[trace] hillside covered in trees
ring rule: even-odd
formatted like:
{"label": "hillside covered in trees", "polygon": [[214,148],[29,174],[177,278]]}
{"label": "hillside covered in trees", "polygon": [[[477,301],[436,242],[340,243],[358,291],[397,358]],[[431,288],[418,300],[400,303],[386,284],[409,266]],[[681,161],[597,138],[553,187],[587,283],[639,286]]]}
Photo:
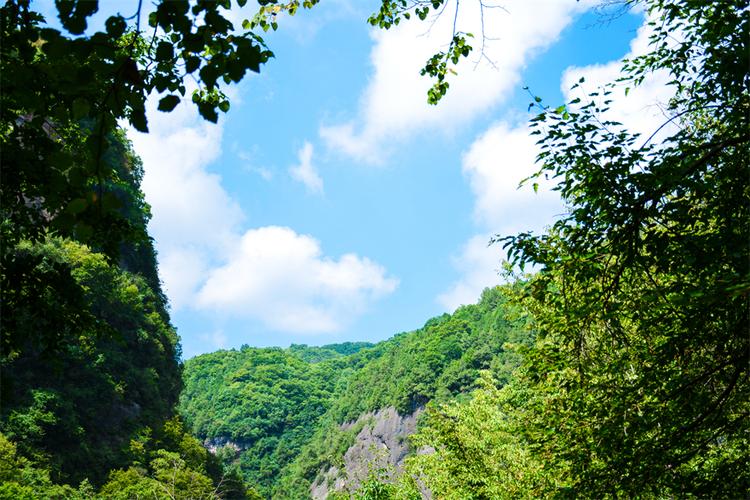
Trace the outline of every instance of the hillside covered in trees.
{"label": "hillside covered in trees", "polygon": [[[453,314],[431,319],[420,330],[399,334],[374,346],[365,344],[340,344],[315,348],[295,345],[285,350],[277,348],[257,349],[248,347],[202,355],[186,361],[184,370],[185,388],[181,397],[180,412],[191,431],[200,439],[215,443],[218,456],[235,469],[266,498],[304,498],[310,495],[310,485],[322,468],[339,460],[353,443],[355,432],[340,432],[338,426],[373,410],[393,407],[404,415],[430,402],[445,402],[467,396],[476,386],[479,370],[489,370],[500,380],[507,382],[520,361],[519,355],[503,349],[505,342],[528,346],[533,343],[533,331],[528,328],[527,319],[507,319],[512,313],[499,289],[486,289],[477,305],[463,306]],[[353,352],[347,355],[320,361],[320,351]]]}
{"label": "hillside covered in trees", "polygon": [[[72,298],[87,303],[88,310],[73,335],[57,322],[54,314],[65,314],[66,301],[50,290],[39,296],[14,298],[13,317],[53,331],[59,336],[58,353],[52,360],[29,338],[1,360],[3,386],[0,422],[0,498],[27,499],[49,499],[92,498],[96,491],[102,498],[127,499],[168,495],[197,495],[203,498],[246,498],[246,487],[237,476],[226,475],[219,460],[186,432],[175,411],[183,385],[180,340],[170,320],[156,270],[156,254],[150,241],[120,246],[121,266],[111,266],[103,255],[72,239],[48,238],[42,242],[21,241],[6,258],[34,261],[40,273],[63,271],[80,287],[80,296]],[[106,159],[114,167],[118,180],[107,187],[123,201],[118,213],[144,231],[150,215],[139,186],[144,170],[122,131],[111,134]],[[4,331],[8,326],[7,318],[3,317]],[[6,289],[3,300],[11,300]]]}

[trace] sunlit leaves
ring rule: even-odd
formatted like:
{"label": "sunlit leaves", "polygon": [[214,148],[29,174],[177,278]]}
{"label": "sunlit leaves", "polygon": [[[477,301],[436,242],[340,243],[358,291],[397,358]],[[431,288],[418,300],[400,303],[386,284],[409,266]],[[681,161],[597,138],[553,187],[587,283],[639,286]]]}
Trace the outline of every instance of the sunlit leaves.
{"label": "sunlit leaves", "polygon": [[428,91],[428,103],[436,105],[446,93],[449,87],[449,83],[445,80],[447,73],[458,74],[447,65],[450,63],[457,65],[461,57],[467,57],[473,48],[466,43],[466,37],[474,37],[469,33],[456,33],[453,37],[447,53],[440,52],[431,57],[425,66],[420,72],[422,76],[426,75],[437,78],[437,82]]}
{"label": "sunlit leaves", "polygon": [[[742,431],[750,415],[747,399],[749,347],[747,331],[750,278],[747,237],[750,227],[748,173],[748,105],[746,51],[739,37],[750,36],[742,2],[724,2],[721,7],[693,2],[648,2],[658,16],[651,52],[625,64],[624,80],[636,88],[656,69],[670,70],[676,94],[667,107],[668,119],[680,124],[680,130],[658,145],[645,141],[608,118],[612,84],[556,108],[543,107],[535,95],[532,104],[543,112],[531,121],[534,133],[540,136],[539,175],[553,178],[570,214],[557,221],[544,236],[525,234],[504,238],[514,264],[534,264],[541,269],[517,300],[532,312],[540,328],[540,343],[523,351],[526,360],[522,380],[539,393],[540,399],[523,410],[529,418],[522,430],[550,469],[562,471],[570,481],[562,496],[599,498],[686,496],[731,497],[748,486],[748,440]],[[685,37],[677,42],[672,35],[679,28]],[[582,89],[583,78],[573,88]]]}

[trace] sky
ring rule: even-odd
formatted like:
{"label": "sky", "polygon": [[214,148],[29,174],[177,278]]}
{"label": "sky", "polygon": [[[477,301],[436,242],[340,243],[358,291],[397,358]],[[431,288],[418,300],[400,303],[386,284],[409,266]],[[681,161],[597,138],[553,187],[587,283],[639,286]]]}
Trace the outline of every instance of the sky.
{"label": "sky", "polygon": [[[366,20],[380,6],[377,1],[325,0],[312,9],[279,18],[279,30],[262,36],[276,57],[238,84],[225,87],[232,109],[214,125],[200,118],[195,107],[185,101],[169,114],[156,111],[157,98],[150,100],[148,134],[127,130],[146,171],[142,187],[154,215],[148,228],[158,252],[159,271],[186,359],[205,352],[249,346],[321,345],[349,341],[377,342],[421,327],[428,319],[478,301],[483,289],[504,282],[498,272],[505,254],[500,245],[487,246],[491,237],[529,231],[539,234],[566,211],[550,182],[541,182],[538,192],[518,182],[537,171],[535,140],[528,129],[530,91],[554,108],[583,94],[569,88],[583,76],[588,93],[618,77],[622,59],[646,52],[648,40],[644,11],[633,11],[608,23],[601,23],[594,0],[486,0],[483,16],[476,1],[462,2],[455,17],[455,1],[449,0],[444,14],[421,23],[416,17],[386,31],[371,27]],[[662,104],[668,99],[665,75],[656,75],[625,98],[623,86],[616,87],[610,116],[648,137],[660,124]],[[459,63],[447,94],[437,106],[427,105],[427,92],[433,81],[418,74],[429,57],[449,43],[455,18],[458,30],[475,34],[473,55]],[[102,19],[114,12],[130,16],[135,2],[102,1]],[[237,28],[258,9],[253,1],[226,14]],[[55,10],[52,1],[40,3],[50,14]],[[486,47],[481,55],[483,22]]]}

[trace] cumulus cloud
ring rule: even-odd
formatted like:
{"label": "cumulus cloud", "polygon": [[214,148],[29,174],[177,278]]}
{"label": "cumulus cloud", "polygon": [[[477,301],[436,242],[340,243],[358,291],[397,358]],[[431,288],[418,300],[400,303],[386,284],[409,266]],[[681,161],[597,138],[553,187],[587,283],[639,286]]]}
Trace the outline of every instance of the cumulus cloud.
{"label": "cumulus cloud", "polygon": [[474,236],[463,247],[459,255],[453,258],[453,263],[463,276],[448,289],[437,297],[438,302],[451,311],[462,304],[475,303],[484,288],[502,282],[497,272],[506,253],[500,242],[488,247],[490,238],[497,235],[509,236],[528,231],[539,234],[561,214],[566,211],[557,193],[551,191],[555,184],[543,178],[534,180],[538,185],[536,193],[531,182],[519,188],[520,182],[538,171],[535,159],[538,149],[526,126],[512,126],[505,122],[497,122],[478,138],[462,157],[462,171],[469,181],[476,198],[473,217],[477,225],[491,230]]}
{"label": "cumulus cloud", "polygon": [[419,75],[419,70],[432,55],[445,47],[451,36],[456,2],[449,0],[443,15],[436,18],[434,24],[413,20],[387,30],[373,29],[371,36],[375,43],[371,53],[373,75],[361,98],[359,113],[354,120],[344,123],[331,123],[321,127],[319,133],[331,149],[365,162],[377,163],[383,160],[388,145],[425,130],[436,129],[448,133],[503,101],[519,83],[521,71],[533,54],[548,47],[558,39],[563,28],[570,23],[574,14],[583,11],[592,2],[532,2],[510,1],[502,2],[503,8],[486,8],[483,13],[485,26],[491,26],[493,31],[485,33],[490,39],[485,50],[486,58],[476,61],[481,44],[482,18],[478,2],[461,3],[458,21],[458,28],[477,35],[471,43],[475,48],[474,62],[463,60],[457,69],[461,76],[450,79],[451,88],[438,107],[426,103],[426,93],[433,81]]}
{"label": "cumulus cloud", "polygon": [[[225,249],[232,244],[245,217],[238,203],[229,196],[221,185],[221,176],[208,172],[207,167],[221,156],[222,120],[218,125],[205,122],[191,104],[182,104],[168,114],[149,109],[149,134],[143,134],[131,129],[128,134],[144,164],[145,171],[142,187],[154,215],[149,225],[149,232],[154,237],[159,254],[160,274],[173,307],[177,309],[189,305],[196,288],[205,277],[213,259],[225,257]],[[155,108],[157,99],[152,99],[149,106]]]}
{"label": "cumulus cloud", "polygon": [[289,168],[289,172],[293,179],[303,183],[306,187],[308,194],[318,194],[323,195],[323,181],[319,176],[316,167],[312,164],[313,146],[309,142],[305,142],[304,146],[299,152],[299,158],[300,164]]}
{"label": "cumulus cloud", "polygon": [[226,264],[211,271],[197,298],[198,308],[229,312],[235,315],[259,319],[272,329],[313,333],[338,331],[367,309],[368,301],[393,292],[399,283],[397,279],[385,277],[385,269],[367,258],[361,258],[354,254],[343,255],[336,261],[323,256],[319,241],[307,235],[299,235],[289,228],[272,226],[246,232]]}
{"label": "cumulus cloud", "polygon": [[[159,253],[160,275],[174,311],[191,309],[206,313],[217,312],[223,315],[258,320],[269,328],[291,333],[334,332],[348,325],[367,309],[370,302],[396,290],[398,279],[386,277],[386,270],[378,264],[352,253],[343,255],[336,260],[323,255],[319,241],[310,236],[297,234],[290,228],[264,227],[247,231],[243,226],[246,216],[239,204],[222,187],[220,175],[209,172],[209,166],[221,158],[222,120],[216,125],[205,122],[191,105],[177,107],[170,115],[149,109],[149,135],[130,130],[129,135],[143,161],[145,173],[142,186],[154,214],[149,229]],[[322,194],[322,183],[311,162],[313,153],[311,144],[305,144],[300,153],[300,165],[295,171],[309,188]],[[217,348],[226,346],[227,337],[220,328],[201,339]]]}
{"label": "cumulus cloud", "polygon": [[[530,136],[527,124],[513,125],[506,122],[497,122],[475,140],[463,157],[462,168],[469,181],[475,197],[474,219],[483,232],[471,238],[454,259],[454,265],[463,275],[436,299],[449,311],[460,305],[475,302],[483,289],[501,281],[496,271],[505,255],[498,244],[486,249],[489,236],[497,234],[506,236],[528,231],[539,234],[561,214],[565,214],[565,207],[556,192],[552,191],[555,183],[544,178],[533,180],[539,184],[537,193],[528,185],[517,190],[519,182],[539,170],[534,160],[539,151],[535,137]],[[662,111],[674,91],[666,85],[669,75],[657,73],[651,75],[641,87],[631,90],[625,98],[625,85],[619,85],[611,96],[613,102],[604,118],[621,122],[630,132],[640,132],[644,141],[667,121]],[[618,60],[607,63],[566,69],[561,77],[561,85],[566,101],[583,96],[582,91],[592,92],[602,85],[619,79],[622,62]],[[649,31],[644,24],[631,43],[631,50],[624,58],[632,58],[648,50]],[[665,127],[652,139],[658,141],[667,134],[674,132],[674,128]],[[570,89],[582,77],[586,80],[581,89]]]}

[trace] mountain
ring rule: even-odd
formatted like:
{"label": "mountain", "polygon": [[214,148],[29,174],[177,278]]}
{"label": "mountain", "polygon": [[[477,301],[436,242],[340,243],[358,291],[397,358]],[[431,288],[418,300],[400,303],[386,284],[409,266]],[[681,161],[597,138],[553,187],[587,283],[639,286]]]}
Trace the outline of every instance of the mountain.
{"label": "mountain", "polygon": [[[174,410],[183,386],[179,336],[170,322],[165,295],[161,289],[156,266],[156,253],[150,242],[122,246],[120,267],[108,264],[104,255],[72,239],[49,238],[36,244],[25,240],[11,250],[18,257],[31,257],[42,272],[49,269],[65,270],[82,288],[85,302],[98,327],[88,331],[59,331],[59,355],[51,362],[42,356],[43,351],[31,340],[11,355],[4,354],[0,363],[3,391],[0,412],[0,497],[17,499],[94,498],[95,489],[109,499],[163,496],[162,486],[168,485],[172,494],[188,492],[208,498],[247,498],[247,489],[239,478],[225,473],[219,460],[188,435]],[[110,147],[105,158],[116,171],[119,182],[104,186],[124,203],[119,213],[144,230],[151,214],[139,186],[144,170],[122,131],[109,135]],[[49,292],[36,300],[46,302],[45,310],[59,309],[60,299]],[[188,485],[168,481],[167,473],[190,479]],[[28,311],[31,321],[42,311]],[[113,335],[100,335],[103,327]],[[41,325],[50,325],[39,318]]]}
{"label": "mountain", "polygon": [[[474,388],[481,369],[489,369],[500,382],[506,382],[520,362],[518,355],[503,348],[505,342],[530,345],[535,337],[526,319],[507,306],[501,288],[485,289],[478,304],[460,307],[454,313],[431,319],[421,329],[396,335],[373,346],[349,343],[329,345],[318,348],[294,345],[285,350],[278,348],[255,349],[245,346],[240,350],[220,351],[195,357],[185,362],[185,388],[180,399],[180,413],[193,434],[204,442],[265,497],[273,499],[311,498],[311,486],[319,494],[327,472],[347,457],[358,455],[350,449],[359,446],[357,438],[368,425],[379,425],[386,413],[403,420],[428,404],[465,399]],[[383,443],[406,438],[415,428],[411,424],[392,427],[399,435],[381,435]]]}

